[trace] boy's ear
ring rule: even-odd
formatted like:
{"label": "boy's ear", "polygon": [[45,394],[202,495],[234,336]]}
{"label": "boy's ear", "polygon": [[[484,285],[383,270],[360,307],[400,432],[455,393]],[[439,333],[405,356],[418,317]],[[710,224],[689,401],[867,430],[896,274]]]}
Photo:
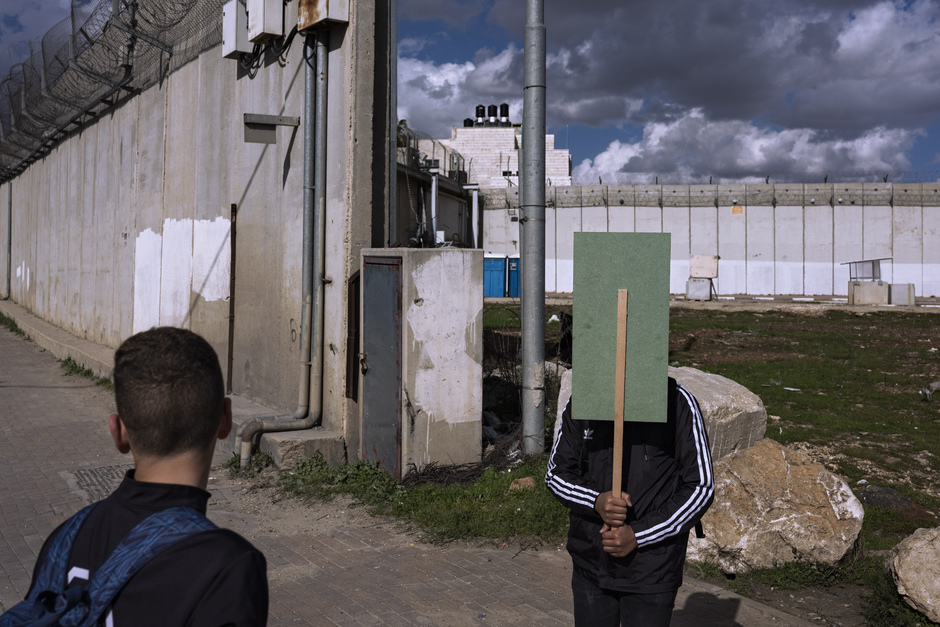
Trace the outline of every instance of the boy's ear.
{"label": "boy's ear", "polygon": [[218,439],[222,440],[226,438],[231,431],[233,424],[231,401],[230,397],[225,397],[223,405],[223,415],[218,432]]}
{"label": "boy's ear", "polygon": [[127,431],[120,418],[116,413],[109,416],[109,429],[116,447],[119,452],[126,455],[131,449],[129,439],[127,435]]}

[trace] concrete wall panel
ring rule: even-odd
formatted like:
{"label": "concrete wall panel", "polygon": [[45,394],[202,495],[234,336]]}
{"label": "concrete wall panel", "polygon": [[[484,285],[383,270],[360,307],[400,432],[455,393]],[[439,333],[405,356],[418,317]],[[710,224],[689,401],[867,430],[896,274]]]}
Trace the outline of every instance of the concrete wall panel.
{"label": "concrete wall panel", "polygon": [[587,206],[582,209],[582,231],[587,232],[608,232],[608,227],[607,208],[603,206]]}
{"label": "concrete wall panel", "polygon": [[635,232],[635,209],[632,204],[628,206],[614,205],[612,204],[608,211],[609,217],[609,232],[615,233],[630,232]]}
{"label": "concrete wall panel", "polygon": [[556,262],[557,252],[557,226],[556,209],[552,206],[546,207],[545,214],[546,223],[545,234],[545,274],[546,292],[554,293],[559,291],[557,288],[557,266]]}
{"label": "concrete wall panel", "polygon": [[84,145],[84,182],[81,214],[82,218],[81,223],[82,228],[80,237],[82,244],[79,313],[77,336],[90,339],[90,332],[95,322],[95,299],[96,293],[97,231],[95,227],[95,214],[97,206],[96,189],[96,181],[98,164],[96,151],[98,146],[97,139],[98,133],[103,131],[104,124],[98,124],[85,128],[81,134]]}
{"label": "concrete wall panel", "polygon": [[114,119],[116,127],[114,137],[115,146],[116,182],[112,193],[117,192],[117,208],[115,212],[113,237],[114,265],[112,272],[113,292],[111,325],[106,343],[110,346],[117,347],[121,341],[133,334],[135,252],[136,234],[136,186],[138,107],[139,98],[126,103],[115,112]]}
{"label": "concrete wall panel", "polygon": [[67,276],[68,291],[66,308],[67,318],[63,327],[74,334],[78,334],[78,322],[80,318],[81,288],[81,264],[75,262],[81,259],[82,241],[82,225],[84,192],[84,145],[79,135],[67,142],[68,150],[68,164],[70,175],[67,183],[68,187],[67,201],[68,205],[67,223],[68,227],[68,240],[65,246],[70,260]]}
{"label": "concrete wall panel", "polygon": [[804,262],[804,293],[808,295],[833,295],[833,208],[827,205],[803,208]]}
{"label": "concrete wall panel", "polygon": [[670,262],[670,293],[684,293],[686,286],[686,282],[689,277],[690,262],[690,210],[688,206],[679,206],[673,207],[665,206],[663,210],[663,218],[664,232],[669,232],[671,245]]}
{"label": "concrete wall panel", "polygon": [[[863,254],[865,259],[893,257],[892,245],[893,235],[893,212],[891,206],[864,206],[863,211]],[[891,262],[882,262],[882,279],[890,284],[894,282],[892,267]]]}
{"label": "concrete wall panel", "polygon": [[747,249],[747,225],[744,207],[739,205],[733,206],[721,206],[717,209],[718,223],[718,255],[720,256],[718,277],[715,283],[718,293],[725,295],[743,294],[747,293],[747,273],[746,269]]}
{"label": "concrete wall panel", "polygon": [[865,259],[863,243],[863,208],[855,206],[836,205],[833,209],[833,240],[834,254],[833,277],[834,293],[838,295],[848,295],[849,267],[841,264],[851,261]]}
{"label": "concrete wall panel", "polygon": [[95,190],[94,234],[96,242],[94,263],[95,269],[95,292],[93,296],[93,324],[87,331],[91,340],[105,345],[110,334],[112,308],[108,306],[113,300],[111,273],[114,267],[114,250],[113,246],[114,218],[117,194],[112,192],[112,185],[118,186],[119,182],[113,178],[114,162],[112,158],[112,150],[115,145],[113,138],[115,127],[113,115],[109,115],[99,126],[95,151],[96,163],[94,184]]}
{"label": "concrete wall panel", "polygon": [[718,209],[713,206],[695,206],[690,208],[690,255],[702,254],[713,255],[718,255]]}
{"label": "concrete wall panel", "polygon": [[774,228],[774,207],[755,206],[746,208],[747,221],[746,226],[747,293],[757,295],[775,294],[774,281],[774,261],[775,257],[774,246],[775,241]]}
{"label": "concrete wall panel", "polygon": [[893,252],[893,283],[913,283],[915,287],[915,294],[923,294],[924,228],[922,207],[895,206],[893,210],[892,248]]}
{"label": "concrete wall panel", "polygon": [[659,233],[663,232],[663,211],[660,207],[636,206],[636,232],[642,232]]}
{"label": "concrete wall panel", "polygon": [[582,212],[580,208],[565,208],[556,208],[557,231],[556,238],[557,251],[556,262],[556,291],[568,293],[573,292],[573,233],[582,231]]}
{"label": "concrete wall panel", "polygon": [[8,245],[8,231],[11,227],[9,216],[10,212],[9,193],[12,185],[12,181],[0,186],[0,298],[10,298],[12,285],[12,263],[10,257],[10,251]]}
{"label": "concrete wall panel", "polygon": [[917,296],[940,297],[940,206],[926,206],[923,210],[923,285],[922,292]]}
{"label": "concrete wall panel", "polygon": [[775,207],[773,228],[774,238],[774,294],[799,295],[804,293],[804,246],[803,235],[804,231],[803,216],[803,208],[798,206],[779,206]]}

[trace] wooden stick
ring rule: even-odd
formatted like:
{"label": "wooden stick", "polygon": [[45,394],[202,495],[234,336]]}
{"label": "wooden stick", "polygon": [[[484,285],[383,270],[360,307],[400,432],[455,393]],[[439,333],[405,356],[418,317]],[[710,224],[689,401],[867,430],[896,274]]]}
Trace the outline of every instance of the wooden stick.
{"label": "wooden stick", "polygon": [[628,290],[621,288],[618,292],[617,337],[616,344],[615,404],[613,455],[612,496],[621,499],[622,485],[622,467],[624,420],[625,370],[625,364],[627,337]]}

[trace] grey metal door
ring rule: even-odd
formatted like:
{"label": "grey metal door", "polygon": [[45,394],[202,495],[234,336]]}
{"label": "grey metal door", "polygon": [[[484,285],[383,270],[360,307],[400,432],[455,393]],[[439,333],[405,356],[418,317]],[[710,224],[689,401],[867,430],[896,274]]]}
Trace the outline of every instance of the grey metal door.
{"label": "grey metal door", "polygon": [[365,257],[362,280],[363,342],[361,360],[362,384],[362,404],[361,448],[363,459],[377,463],[397,480],[401,478],[401,404],[402,273],[401,258]]}

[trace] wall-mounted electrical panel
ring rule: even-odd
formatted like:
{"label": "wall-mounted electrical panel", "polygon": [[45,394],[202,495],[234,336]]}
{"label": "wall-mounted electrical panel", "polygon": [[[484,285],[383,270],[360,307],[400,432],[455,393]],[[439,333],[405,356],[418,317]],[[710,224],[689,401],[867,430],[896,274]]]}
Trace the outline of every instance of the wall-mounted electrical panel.
{"label": "wall-mounted electrical panel", "polygon": [[264,43],[270,40],[284,35],[284,0],[247,0],[248,12],[248,22],[249,40],[254,43]]}
{"label": "wall-mounted electrical panel", "polygon": [[223,34],[222,53],[224,58],[237,58],[244,53],[251,53],[253,47],[249,40],[248,33],[248,15],[245,5],[238,0],[229,0],[223,7]]}
{"label": "wall-mounted electrical panel", "polygon": [[330,22],[339,23],[346,23],[349,19],[349,0],[299,0],[298,15],[298,31],[303,32]]}

